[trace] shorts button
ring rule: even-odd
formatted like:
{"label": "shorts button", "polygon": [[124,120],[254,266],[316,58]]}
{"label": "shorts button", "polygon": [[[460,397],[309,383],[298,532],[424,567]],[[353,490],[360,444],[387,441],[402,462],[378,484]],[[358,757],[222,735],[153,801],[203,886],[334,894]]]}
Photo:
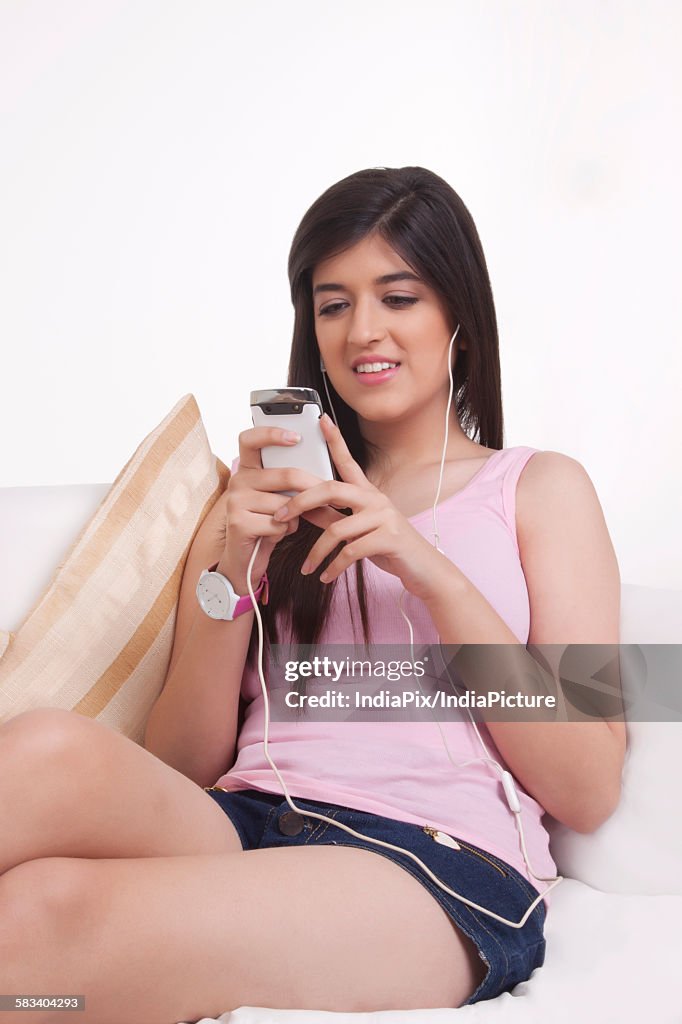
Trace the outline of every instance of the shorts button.
{"label": "shorts button", "polygon": [[304,820],[302,815],[292,810],[288,810],[281,815],[278,822],[280,831],[285,835],[290,836],[296,836],[304,829]]}

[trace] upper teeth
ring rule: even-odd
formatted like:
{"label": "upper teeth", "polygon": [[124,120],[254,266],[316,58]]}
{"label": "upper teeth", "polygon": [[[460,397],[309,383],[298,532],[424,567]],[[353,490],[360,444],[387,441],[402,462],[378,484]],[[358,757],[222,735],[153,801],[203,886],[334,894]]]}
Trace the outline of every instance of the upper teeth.
{"label": "upper teeth", "polygon": [[383,369],[392,368],[398,365],[397,363],[387,362],[376,362],[374,363],[370,363],[360,364],[355,367],[355,372],[361,373],[362,372],[376,372]]}

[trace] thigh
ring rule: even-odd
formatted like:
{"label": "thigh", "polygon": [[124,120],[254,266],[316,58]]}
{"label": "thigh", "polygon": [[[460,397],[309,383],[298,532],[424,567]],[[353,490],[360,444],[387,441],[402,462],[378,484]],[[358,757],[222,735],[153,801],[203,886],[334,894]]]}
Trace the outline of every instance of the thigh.
{"label": "thigh", "polygon": [[[424,888],[397,865],[366,850],[321,846],[259,849],[236,854],[113,860],[48,859],[20,865],[0,879],[6,917],[14,919],[11,973],[16,991],[62,991],[64,978],[69,977],[69,989],[84,994],[93,1020],[122,1019],[128,1024],[199,1020],[244,1006],[348,1012],[461,1006],[475,987],[468,954],[446,915]],[[24,891],[34,894],[28,907],[17,911]],[[22,956],[21,940],[31,947],[32,957]]]}
{"label": "thigh", "polygon": [[341,806],[295,797],[295,811],[279,794],[216,792],[211,793],[238,827],[246,849],[329,846],[360,849],[392,863],[423,887],[427,898],[439,908],[468,956],[471,975],[478,983],[470,993],[470,1003],[490,999],[529,979],[535,968],[543,966],[545,943],[544,936],[545,906],[539,893],[514,867],[490,853],[460,839],[450,846],[434,841],[434,828],[420,826]]}
{"label": "thigh", "polygon": [[12,718],[0,727],[0,771],[3,781],[0,803],[0,831],[8,823],[22,823],[22,829],[12,828],[12,842],[0,846],[0,872],[26,860],[52,856],[77,857],[148,857],[242,851],[242,845],[233,825],[204,789],[133,741],[98,721],[69,711],[41,707]]}

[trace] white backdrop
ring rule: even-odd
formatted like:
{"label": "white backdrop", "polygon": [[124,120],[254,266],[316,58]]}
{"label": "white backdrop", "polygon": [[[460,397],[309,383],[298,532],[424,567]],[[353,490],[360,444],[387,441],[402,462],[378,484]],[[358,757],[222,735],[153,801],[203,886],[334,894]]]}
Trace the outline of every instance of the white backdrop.
{"label": "white backdrop", "polygon": [[565,452],[585,464],[602,502],[625,582],[675,588],[682,578],[680,435],[679,239],[682,235],[679,56],[682,6],[662,0],[491,0],[347,0],[341,5],[309,0],[247,4],[218,0],[0,0],[0,329],[3,345],[0,486],[112,481],[139,442],[185,392],[196,394],[213,449],[228,464],[237,453],[237,433],[249,425],[248,392],[284,382],[293,318],[285,268],[291,237],[304,211],[329,184],[363,167],[422,165],[451,182],[474,216],[487,258],[499,317],[507,446],[522,444]]}

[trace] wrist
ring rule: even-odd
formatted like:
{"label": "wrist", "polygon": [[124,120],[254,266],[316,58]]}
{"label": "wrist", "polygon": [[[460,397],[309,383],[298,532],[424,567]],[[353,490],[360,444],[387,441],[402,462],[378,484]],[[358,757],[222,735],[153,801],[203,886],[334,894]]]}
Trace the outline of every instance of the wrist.
{"label": "wrist", "polygon": [[[234,572],[228,564],[221,567],[221,563],[218,562],[209,567],[213,571],[217,572],[226,577],[229,581],[235,593],[241,597],[249,595],[247,577],[246,573]],[[252,570],[251,582],[254,593],[257,594],[262,585],[263,579],[267,580],[267,573],[262,573],[257,577]]]}
{"label": "wrist", "polygon": [[219,561],[215,567],[215,571],[227,578],[230,582],[235,592],[241,596],[248,594],[248,588],[246,580],[246,575],[230,566],[228,562]]}
{"label": "wrist", "polygon": [[[247,574],[246,570],[235,565],[227,558],[221,558],[214,566],[215,571],[226,577],[230,582],[234,590],[238,595],[243,596],[248,595]],[[259,584],[260,575],[256,576],[252,569],[252,585],[255,592]]]}
{"label": "wrist", "polygon": [[224,568],[223,572],[219,572],[219,562],[215,562],[202,571],[196,590],[196,595],[201,608],[210,618],[226,621],[231,621],[245,613],[252,611],[257,603],[267,604],[269,597],[269,582],[265,572],[256,585],[252,584],[253,598],[247,589],[247,594],[240,594]]}

